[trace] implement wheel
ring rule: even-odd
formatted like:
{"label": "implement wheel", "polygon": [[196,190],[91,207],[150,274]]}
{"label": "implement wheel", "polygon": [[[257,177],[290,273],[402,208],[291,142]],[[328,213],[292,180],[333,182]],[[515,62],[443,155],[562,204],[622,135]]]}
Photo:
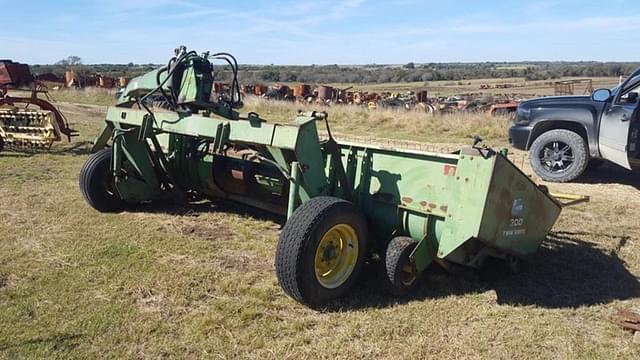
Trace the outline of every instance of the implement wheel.
{"label": "implement wheel", "polygon": [[417,245],[417,242],[412,238],[404,236],[399,236],[392,239],[389,243],[386,250],[384,263],[385,267],[385,278],[386,288],[393,296],[402,296],[409,292],[415,284],[418,277],[416,270],[409,257]]}
{"label": "implement wheel", "polygon": [[100,212],[115,212],[122,211],[126,204],[123,200],[119,198],[112,185],[113,181],[110,168],[112,149],[106,148],[91,155],[82,167],[79,180],[81,192],[87,203]]}
{"label": "implement wheel", "polygon": [[367,226],[363,215],[348,201],[331,197],[316,197],[300,206],[286,223],[280,236],[276,253],[276,272],[279,283],[286,293],[300,303],[313,307],[317,307],[343,295],[355,284],[361,271],[367,252]]}

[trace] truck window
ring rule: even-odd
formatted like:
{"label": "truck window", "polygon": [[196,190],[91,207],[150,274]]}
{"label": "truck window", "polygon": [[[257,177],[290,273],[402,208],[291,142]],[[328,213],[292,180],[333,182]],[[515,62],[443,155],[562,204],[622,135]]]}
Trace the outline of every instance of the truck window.
{"label": "truck window", "polygon": [[[637,75],[628,83],[622,91],[623,91],[622,95],[620,97],[618,102],[622,103],[626,103],[630,100],[629,98],[629,94],[634,93],[640,95],[640,75]],[[637,102],[637,98],[636,97],[633,102]]]}

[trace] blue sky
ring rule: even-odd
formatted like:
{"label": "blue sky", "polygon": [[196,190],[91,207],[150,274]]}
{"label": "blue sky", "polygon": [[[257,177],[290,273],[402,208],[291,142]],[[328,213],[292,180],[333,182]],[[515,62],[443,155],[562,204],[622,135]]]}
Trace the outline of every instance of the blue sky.
{"label": "blue sky", "polygon": [[390,1],[350,0],[279,1],[121,0],[85,1],[63,0],[52,1],[0,0],[3,16],[0,38],[0,57],[33,64],[51,63],[70,55],[80,56],[87,63],[164,63],[178,44],[197,50],[227,51],[234,53],[241,63],[266,64],[365,64],[375,63],[508,61],[554,60],[640,61],[640,0],[569,0],[561,1],[545,0],[488,2],[484,1],[434,1],[400,0]]}

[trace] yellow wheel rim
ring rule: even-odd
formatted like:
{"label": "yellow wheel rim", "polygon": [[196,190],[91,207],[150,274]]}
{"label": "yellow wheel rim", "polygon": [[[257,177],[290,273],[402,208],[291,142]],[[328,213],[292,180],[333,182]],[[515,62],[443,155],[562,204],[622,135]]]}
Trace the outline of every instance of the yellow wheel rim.
{"label": "yellow wheel rim", "polygon": [[326,288],[336,288],[345,283],[352,273],[357,263],[359,254],[359,239],[354,229],[350,225],[344,224],[338,224],[329,229],[323,236],[318,245],[316,251],[314,265],[316,278],[321,285]]}
{"label": "yellow wheel rim", "polygon": [[415,282],[416,278],[415,272],[412,265],[408,263],[409,264],[405,264],[402,268],[401,279],[402,284],[406,286],[410,286],[411,285]]}

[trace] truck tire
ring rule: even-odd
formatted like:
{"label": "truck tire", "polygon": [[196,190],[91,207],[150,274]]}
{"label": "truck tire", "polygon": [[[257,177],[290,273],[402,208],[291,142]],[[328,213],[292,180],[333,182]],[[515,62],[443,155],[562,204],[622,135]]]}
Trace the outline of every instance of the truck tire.
{"label": "truck tire", "polygon": [[111,187],[112,177],[110,173],[110,168],[112,149],[106,148],[91,155],[81,169],[79,180],[80,188],[83,196],[87,203],[100,212],[115,212],[122,211],[126,204],[115,192]]}
{"label": "truck tire", "polygon": [[393,238],[389,243],[385,252],[385,276],[384,281],[386,290],[392,295],[397,296],[402,296],[411,290],[415,284],[418,276],[414,267],[411,263],[409,257],[417,245],[417,241],[410,237],[403,236],[399,236]]}
{"label": "truck tire", "polygon": [[588,149],[585,140],[578,134],[572,131],[563,129],[557,129],[548,131],[540,135],[533,143],[529,151],[529,158],[530,164],[534,172],[544,180],[552,182],[568,182],[574,180],[583,173],[587,166],[589,159]]}
{"label": "truck tire", "polygon": [[287,294],[297,301],[313,308],[321,307],[331,300],[338,298],[345,294],[357,281],[363,266],[367,252],[367,226],[364,216],[349,202],[335,197],[315,197],[301,205],[292,215],[285,225],[279,237],[275,259],[276,274],[280,285]]}

